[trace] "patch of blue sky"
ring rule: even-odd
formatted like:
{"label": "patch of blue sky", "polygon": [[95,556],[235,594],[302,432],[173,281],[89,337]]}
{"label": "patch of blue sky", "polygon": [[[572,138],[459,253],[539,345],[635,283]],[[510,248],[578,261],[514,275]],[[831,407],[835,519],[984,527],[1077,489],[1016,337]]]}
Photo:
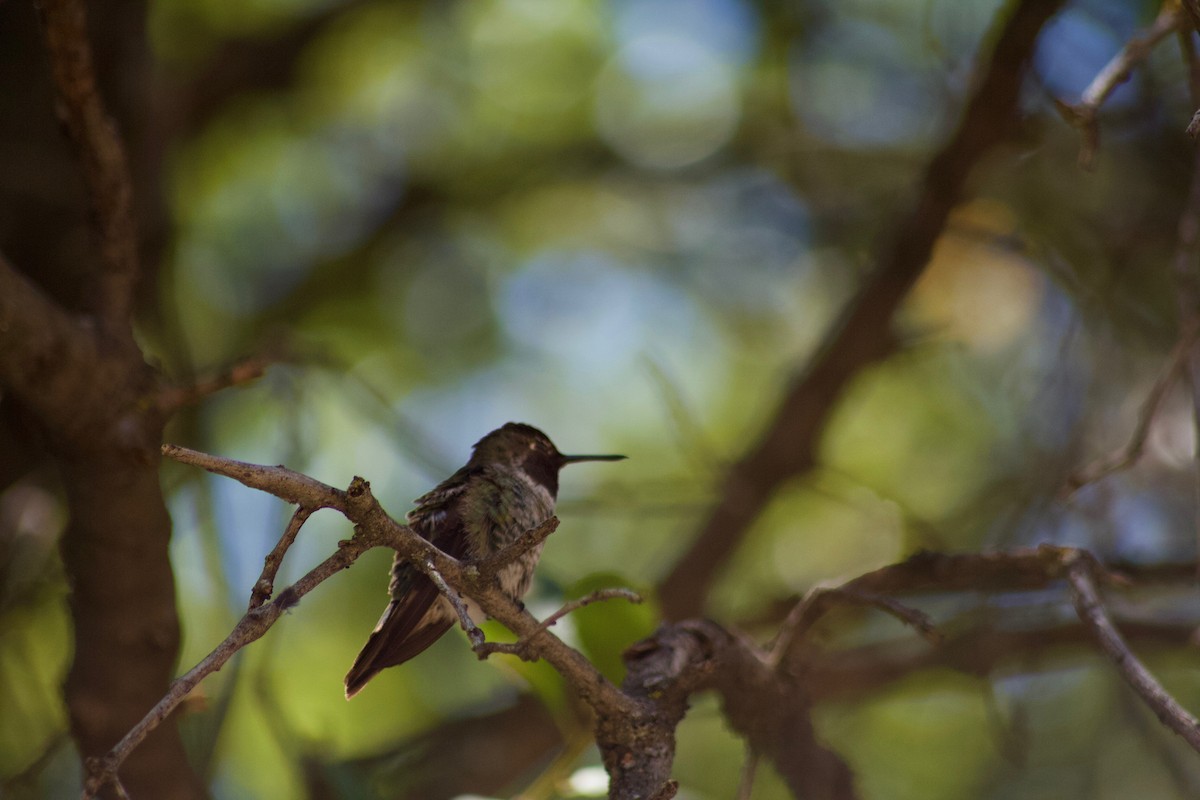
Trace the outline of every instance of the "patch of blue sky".
{"label": "patch of blue sky", "polygon": [[[1035,66],[1040,77],[1053,95],[1067,102],[1075,102],[1099,72],[1118,52],[1125,42],[1136,31],[1136,22],[1129,9],[1121,10],[1112,5],[1085,4],[1078,7],[1068,8],[1049,22],[1039,39],[1035,56]],[[1135,72],[1132,79],[1118,86],[1106,103],[1107,108],[1118,108],[1130,105],[1136,97],[1140,82]]]}
{"label": "patch of blue sky", "polygon": [[620,47],[643,37],[663,36],[687,39],[700,45],[725,62],[736,65],[746,65],[757,57],[760,44],[760,21],[754,8],[741,0],[618,0],[614,4],[614,32]]}
{"label": "patch of blue sky", "polygon": [[933,73],[919,68],[911,41],[880,25],[855,19],[827,25],[819,35],[794,46],[789,65],[789,92],[793,112],[811,134],[840,147],[874,148],[884,146],[906,147],[924,143],[943,123],[943,96],[933,79]]}

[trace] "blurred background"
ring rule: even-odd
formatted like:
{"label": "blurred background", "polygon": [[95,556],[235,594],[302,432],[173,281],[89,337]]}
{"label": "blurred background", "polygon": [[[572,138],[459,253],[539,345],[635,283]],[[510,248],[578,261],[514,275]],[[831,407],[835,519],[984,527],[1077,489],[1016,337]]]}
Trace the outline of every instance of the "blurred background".
{"label": "blurred background", "polygon": [[[657,625],[653,587],[687,547],[719,490],[721,472],[755,440],[906,212],[925,164],[958,120],[980,48],[1003,6],[991,0],[853,0],[780,3],[749,0],[156,0],[96,5],[92,22],[107,92],[130,145],[152,275],[143,293],[139,341],[155,364],[180,381],[256,354],[274,361],[261,380],[216,395],[176,416],[167,440],[228,457],[290,467],[340,487],[362,474],[394,517],[465,461],[475,440],[510,419],[540,426],[564,452],[626,452],[628,462],[578,466],[563,474],[559,517],[527,604],[539,615],[599,585],[646,591],[647,605],[601,604],[557,626],[618,680],[621,650]],[[1192,407],[1182,389],[1168,395],[1138,466],[1064,498],[1067,475],[1124,444],[1179,332],[1170,261],[1194,155],[1183,129],[1194,110],[1177,42],[1168,39],[1103,108],[1101,149],[1093,171],[1078,168],[1079,135],[1054,112],[1054,97],[1072,102],[1125,41],[1159,13],[1156,2],[1075,0],[1045,28],[1021,105],[1027,113],[1015,140],[983,163],[898,319],[899,352],[855,378],[822,435],[819,467],[783,488],[720,576],[706,613],[768,639],[789,599],[820,582],[847,578],[925,549],[973,551],[1049,542],[1090,547],[1104,559],[1139,565],[1191,564],[1196,556]],[[216,798],[598,797],[606,784],[586,726],[552,670],[502,657],[478,663],[456,630],[415,662],[383,673],[351,704],[340,681],[385,604],[389,553],[377,552],[320,588],[188,701],[184,735]],[[984,674],[923,668],[817,699],[818,732],[852,765],[864,798],[1186,798],[1200,791],[1200,769],[1085,641],[999,655]],[[0,795],[17,798],[74,797],[80,773],[59,690],[71,656],[67,588],[55,547],[66,513],[50,475],[35,470],[0,496]],[[88,245],[87,219],[62,210],[59,184],[78,180],[61,159],[48,78],[21,69],[44,60],[30,4],[0,3],[0,176],[6,256],[53,246],[64,267],[39,279],[70,295],[72,253]],[[187,669],[228,633],[291,509],[228,480],[165,464]],[[676,772],[684,798],[731,798],[745,754],[712,700],[699,699],[681,727]],[[1065,593],[940,596],[921,606],[949,624],[1033,631],[1072,619]],[[915,634],[865,611],[834,615],[821,630],[830,649],[911,644]],[[1200,613],[1188,578],[1166,590],[1123,596],[1120,615],[1187,629]],[[339,516],[317,514],[286,558],[280,578],[296,579],[352,532]],[[1161,645],[1141,654],[1185,705],[1200,707],[1200,672],[1193,649]],[[788,796],[764,762],[753,797]]]}

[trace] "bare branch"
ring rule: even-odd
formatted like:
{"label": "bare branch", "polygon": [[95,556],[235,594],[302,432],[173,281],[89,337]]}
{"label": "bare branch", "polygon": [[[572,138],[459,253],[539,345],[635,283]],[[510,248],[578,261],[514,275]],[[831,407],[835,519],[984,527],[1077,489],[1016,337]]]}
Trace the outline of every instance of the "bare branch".
{"label": "bare branch", "polygon": [[350,540],[340,542],[338,550],[281,593],[271,602],[248,611],[225,639],[194,667],[172,683],[168,692],[134,728],[130,730],[92,770],[85,784],[83,795],[84,800],[95,796],[101,787],[114,781],[122,763],[147,735],[166,719],[179,704],[204,678],[223,667],[233,655],[248,644],[262,637],[286,610],[294,606],[320,583],[350,566],[364,551],[385,543],[382,536],[361,533]]}
{"label": "bare branch", "polygon": [[182,408],[196,403],[211,395],[231,387],[251,382],[261,377],[274,359],[259,355],[241,360],[212,375],[201,378],[187,385],[176,385],[165,387],[158,396],[159,407],[166,414],[170,414]]}
{"label": "bare branch", "polygon": [[1131,38],[1094,78],[1081,95],[1079,102],[1071,104],[1056,99],[1056,106],[1066,121],[1080,131],[1083,140],[1079,156],[1079,165],[1086,169],[1092,169],[1099,146],[1099,125],[1097,119],[1099,109],[1117,87],[1129,79],[1136,67],[1146,60],[1157,44],[1174,32],[1181,30],[1185,24],[1185,13],[1179,5],[1166,2],[1152,25],[1143,32]]}
{"label": "bare branch", "polygon": [[460,595],[448,585],[446,581],[430,559],[422,563],[422,571],[434,584],[455,610],[461,625],[471,642],[473,648],[479,648],[484,646],[485,640],[484,634],[474,623]]}
{"label": "bare branch", "polygon": [[138,241],[133,206],[133,188],[124,147],[97,87],[93,57],[87,33],[86,4],[81,0],[45,0],[40,4],[47,48],[58,97],[59,114],[80,158],[100,242],[99,313],[101,328],[111,336],[132,343],[130,323],[135,286],[139,271]]}
{"label": "bare branch", "polygon": [[[251,608],[231,633],[210,655],[174,682],[166,696],[94,767],[86,785],[85,796],[93,796],[100,787],[112,782],[125,759],[180,703],[202,678],[224,665],[241,648],[262,636],[285,610],[291,607],[319,583],[351,565],[367,548],[388,546],[432,578],[447,597],[458,599],[465,594],[525,641],[531,657],[544,659],[560,672],[579,697],[593,707],[599,717],[628,721],[647,712],[639,702],[622,694],[583,655],[558,639],[476,568],[468,568],[386,514],[371,492],[368,482],[356,476],[345,492],[283,467],[270,467],[227,459],[172,445],[163,445],[163,454],[227,477],[300,505],[279,544],[268,558],[257,590],[272,582],[278,561],[311,511],[326,507],[338,510],[355,525],[356,535],[335,553],[271,601]],[[530,539],[554,529],[558,520],[549,520],[529,533]],[[469,633],[473,627],[464,607],[458,610]],[[473,644],[481,645],[481,634],[472,635]],[[611,596],[628,596],[610,589]]]}
{"label": "bare branch", "polygon": [[486,578],[494,577],[500,569],[512,563],[544,542],[558,527],[560,523],[556,516],[552,516],[534,528],[527,531],[514,541],[506,545],[497,552],[477,561],[472,562],[467,567],[476,569],[480,575]]}
{"label": "bare branch", "polygon": [[735,800],[750,800],[752,794],[759,758],[758,753],[747,747],[747,753],[743,764],[735,797]]}
{"label": "bare branch", "polygon": [[1200,325],[1187,324],[1171,353],[1166,369],[1153,385],[1139,411],[1136,426],[1127,444],[1116,453],[1082,468],[1067,478],[1064,491],[1069,496],[1085,486],[1133,466],[1141,457],[1153,423],[1169,390],[1180,376],[1194,349],[1200,330]]}
{"label": "bare branch", "polygon": [[271,597],[274,591],[274,580],[284,556],[293,543],[300,529],[313,512],[305,506],[299,506],[292,516],[284,533],[270,553],[266,556],[262,573],[253,588],[249,605],[249,611],[258,608]]}
{"label": "bare branch", "polygon": [[251,488],[264,491],[288,502],[308,508],[313,511],[323,508],[332,508],[345,513],[348,504],[346,493],[303,474],[288,469],[282,466],[265,466],[223,458],[171,444],[164,444],[161,449],[164,456],[183,463],[199,467],[215,474],[231,478]]}
{"label": "bare branch", "polygon": [[1177,702],[1158,682],[1132,652],[1110,619],[1097,592],[1093,579],[1094,559],[1083,551],[1077,551],[1065,557],[1066,577],[1071,587],[1075,606],[1079,616],[1090,629],[1103,651],[1111,658],[1124,679],[1154,712],[1162,723],[1178,734],[1196,751],[1200,753],[1200,722]]}
{"label": "bare branch", "polygon": [[88,396],[95,379],[93,371],[84,367],[96,364],[100,359],[94,340],[78,322],[0,254],[0,385],[17,397],[46,425],[53,428],[59,436],[73,440],[94,423],[92,415],[79,413],[77,398]]}
{"label": "bare branch", "polygon": [[621,588],[608,588],[595,591],[580,598],[568,602],[540,623],[537,630],[531,635],[524,636],[513,643],[499,643],[493,642],[477,644],[474,649],[481,659],[495,653],[502,653],[514,655],[525,660],[536,660],[536,657],[531,657],[528,645],[532,638],[555,624],[562,618],[578,609],[597,602],[620,598],[639,605],[643,600],[640,595],[630,590]]}
{"label": "bare branch", "polygon": [[892,598],[876,593],[843,586],[830,588],[817,587],[808,593],[791,611],[781,627],[780,633],[770,654],[770,663],[775,668],[786,662],[792,646],[806,634],[821,616],[838,601],[849,602],[873,606],[915,628],[929,641],[934,644],[941,643],[942,637],[928,616],[922,612],[904,605]]}
{"label": "bare branch", "polygon": [[962,197],[967,177],[982,157],[1009,137],[1018,121],[1020,89],[1042,27],[1062,4],[1061,0],[1022,0],[1000,12],[994,47],[954,134],[931,160],[909,212],[878,259],[876,269],[829,333],[807,370],[793,381],[773,419],[757,441],[726,475],[722,493],[692,545],[658,586],[665,617],[679,620],[701,614],[712,583],[779,486],[814,466],[818,436],[846,386],[861,370],[891,353],[895,346],[891,330],[891,318],[924,268],[951,212]]}
{"label": "bare branch", "polygon": [[[1182,355],[1182,373],[1191,395],[1193,426],[1197,444],[1193,471],[1194,535],[1200,543],[1200,348],[1196,344],[1196,331],[1200,330],[1200,150],[1193,157],[1192,174],[1188,195],[1177,225],[1176,245],[1172,261],[1172,276],[1176,290],[1181,330],[1192,335],[1192,346]],[[1200,105],[1200,63],[1189,30],[1183,38],[1183,49],[1189,73],[1192,102]],[[1184,3],[1190,14],[1195,10],[1193,2]]]}
{"label": "bare branch", "polygon": [[[768,656],[747,639],[708,620],[692,620],[662,626],[653,636],[636,644],[625,653],[627,676],[623,686],[629,694],[654,696],[663,714],[673,719],[677,702],[686,707],[686,698],[695,691],[714,688],[720,695],[728,722],[753,751],[767,757],[796,796],[851,800],[857,797],[850,769],[841,758],[818,741],[811,721],[811,706],[804,683],[771,668]],[[648,758],[637,769],[652,770],[656,760]],[[643,787],[651,785],[658,776],[653,773],[643,777]]]}

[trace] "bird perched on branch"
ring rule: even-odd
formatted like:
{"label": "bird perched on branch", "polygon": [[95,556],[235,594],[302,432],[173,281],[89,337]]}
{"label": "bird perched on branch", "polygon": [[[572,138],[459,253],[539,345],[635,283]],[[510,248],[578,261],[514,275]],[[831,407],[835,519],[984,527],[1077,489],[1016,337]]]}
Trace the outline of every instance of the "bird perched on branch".
{"label": "bird perched on branch", "polygon": [[[469,462],[439,486],[415,501],[416,507],[406,517],[411,528],[441,550],[460,560],[477,560],[492,555],[553,515],[558,487],[559,470],[570,463],[622,460],[622,455],[562,455],[544,433],[530,425],[510,422],[486,435],[475,445]],[[354,697],[378,671],[408,661],[429,647],[453,625],[457,618],[454,608],[426,575],[398,555],[393,562],[389,592],[392,599],[345,678],[346,698]],[[501,589],[517,602],[528,591],[542,547],[540,543],[497,571]]]}

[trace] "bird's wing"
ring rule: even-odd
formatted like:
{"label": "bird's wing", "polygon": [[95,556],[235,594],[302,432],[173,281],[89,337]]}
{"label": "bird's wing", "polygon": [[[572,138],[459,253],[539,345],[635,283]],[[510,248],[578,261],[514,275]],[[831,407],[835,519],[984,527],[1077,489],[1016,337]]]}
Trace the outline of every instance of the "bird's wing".
{"label": "bird's wing", "polygon": [[[346,698],[353,697],[378,671],[405,662],[429,647],[455,623],[453,614],[445,613],[435,604],[439,597],[438,589],[425,575],[397,556],[393,562],[389,592],[392,599],[345,678]],[[451,556],[462,558],[467,555],[467,537],[462,529],[463,523],[455,502],[466,486],[465,476],[457,474],[417,501],[418,505],[408,516],[409,523],[415,531]]]}

